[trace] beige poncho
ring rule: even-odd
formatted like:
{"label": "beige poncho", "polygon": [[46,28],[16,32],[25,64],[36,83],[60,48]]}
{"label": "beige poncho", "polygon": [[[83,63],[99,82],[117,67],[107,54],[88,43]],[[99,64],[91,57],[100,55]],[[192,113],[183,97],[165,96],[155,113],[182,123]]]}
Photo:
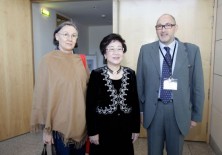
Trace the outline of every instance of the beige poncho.
{"label": "beige poncho", "polygon": [[41,61],[39,67],[38,72],[38,76],[36,80],[33,99],[33,104],[31,122],[32,130],[36,130],[38,126],[44,125],[45,129],[49,131],[54,130],[60,132],[62,135],[65,143],[72,141],[75,144],[81,146],[85,142],[86,134],[85,106],[86,88],[89,76],[88,69],[85,68],[81,59],[79,55],[75,54],[66,54],[60,51],[52,51],[44,56]]}

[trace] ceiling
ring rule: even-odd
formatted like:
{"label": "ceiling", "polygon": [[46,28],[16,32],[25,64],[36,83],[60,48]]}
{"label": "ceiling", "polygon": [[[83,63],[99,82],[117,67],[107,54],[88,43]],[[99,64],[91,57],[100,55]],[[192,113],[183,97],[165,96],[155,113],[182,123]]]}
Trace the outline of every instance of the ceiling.
{"label": "ceiling", "polygon": [[97,26],[108,25],[112,25],[112,0],[71,0],[73,1],[61,2],[40,2],[41,6],[47,9],[47,8],[55,10],[61,14],[72,18],[74,21],[87,26]]}

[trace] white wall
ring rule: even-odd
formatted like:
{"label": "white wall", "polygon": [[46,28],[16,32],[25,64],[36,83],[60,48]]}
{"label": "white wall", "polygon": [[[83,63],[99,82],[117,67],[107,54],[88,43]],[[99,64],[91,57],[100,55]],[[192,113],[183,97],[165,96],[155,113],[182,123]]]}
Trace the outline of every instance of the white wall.
{"label": "white wall", "polygon": [[[87,26],[80,24],[77,23],[76,25],[77,25],[79,31],[79,35],[77,43],[78,43],[78,48],[74,49],[75,52],[78,53],[88,54],[89,48],[89,33],[88,26]],[[76,21],[74,20],[73,20],[74,22]]]}
{"label": "white wall", "polygon": [[112,25],[107,25],[109,26],[90,26],[89,29],[89,55],[96,55],[97,57],[97,67],[99,67],[103,66],[103,57],[100,52],[99,46],[102,39],[109,34],[112,33]]}
{"label": "white wall", "polygon": [[222,94],[221,96],[222,88],[222,60],[221,62],[222,56],[222,33],[221,29],[222,25],[222,0],[218,0],[217,14],[216,29],[216,38],[215,47],[214,62],[213,81],[213,88],[212,92],[213,92],[212,98],[211,115],[211,129],[210,133],[211,137],[211,142],[212,146],[216,152],[217,155],[222,154]]}
{"label": "white wall", "polygon": [[33,3],[32,6],[32,10],[33,28],[33,32],[34,58],[34,65],[35,75],[36,75],[38,67],[39,61],[43,55],[52,50],[56,48],[55,47],[53,44],[53,33],[56,27],[56,12],[52,10],[50,10],[51,15],[48,17],[42,16],[41,11],[41,7],[39,3]]}

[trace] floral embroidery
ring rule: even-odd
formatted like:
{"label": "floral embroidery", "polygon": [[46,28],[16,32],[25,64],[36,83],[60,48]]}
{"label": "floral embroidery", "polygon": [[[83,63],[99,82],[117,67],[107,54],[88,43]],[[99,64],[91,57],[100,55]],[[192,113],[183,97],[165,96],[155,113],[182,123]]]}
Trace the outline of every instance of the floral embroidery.
{"label": "floral embroidery", "polygon": [[110,92],[110,96],[112,104],[103,108],[104,107],[101,107],[97,106],[97,112],[100,114],[104,114],[104,115],[108,114],[112,114],[114,112],[118,109],[118,104],[119,106],[121,111],[123,111],[125,113],[130,113],[132,111],[132,107],[128,107],[126,103],[125,105],[125,96],[128,94],[124,93],[128,90],[127,85],[129,85],[130,84],[126,81],[129,79],[127,75],[129,74],[129,73],[126,68],[123,67],[123,76],[121,80],[122,82],[119,94],[117,94],[117,90],[115,89],[113,83],[112,85],[112,80],[110,80],[109,76],[107,72],[108,72],[108,68],[106,66],[103,68],[103,72],[101,73],[104,77],[103,80],[107,82],[106,83],[105,86],[108,87],[107,93],[108,92]]}

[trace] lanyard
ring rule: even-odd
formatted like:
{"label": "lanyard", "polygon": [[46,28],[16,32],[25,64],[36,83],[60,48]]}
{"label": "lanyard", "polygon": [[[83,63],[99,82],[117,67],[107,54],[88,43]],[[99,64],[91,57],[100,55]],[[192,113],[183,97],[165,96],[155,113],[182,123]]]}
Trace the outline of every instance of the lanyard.
{"label": "lanyard", "polygon": [[169,68],[171,76],[172,74],[172,68],[174,57],[176,46],[176,42],[175,44],[173,53],[173,57],[171,59],[170,65],[166,58],[163,54],[162,50],[161,49],[159,45],[159,49],[164,59],[164,60]]}

